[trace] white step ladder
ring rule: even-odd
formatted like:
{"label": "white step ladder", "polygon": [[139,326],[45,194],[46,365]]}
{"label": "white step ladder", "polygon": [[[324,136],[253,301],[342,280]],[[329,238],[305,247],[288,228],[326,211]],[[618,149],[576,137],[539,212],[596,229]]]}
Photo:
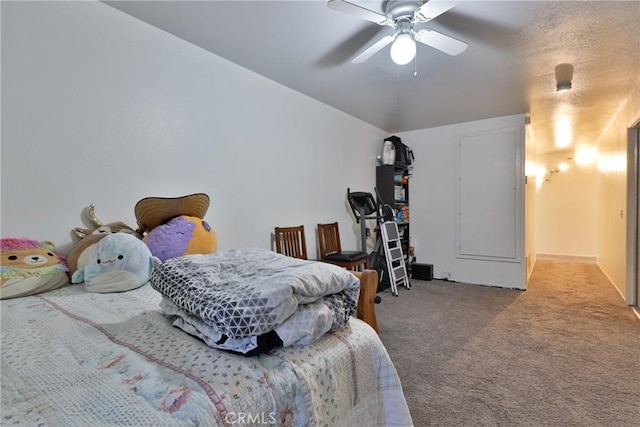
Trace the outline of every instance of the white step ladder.
{"label": "white step ladder", "polygon": [[387,267],[388,272],[390,279],[391,291],[394,296],[398,296],[398,284],[402,284],[405,288],[410,289],[410,285],[406,269],[397,223],[394,221],[388,221],[381,224],[381,231]]}

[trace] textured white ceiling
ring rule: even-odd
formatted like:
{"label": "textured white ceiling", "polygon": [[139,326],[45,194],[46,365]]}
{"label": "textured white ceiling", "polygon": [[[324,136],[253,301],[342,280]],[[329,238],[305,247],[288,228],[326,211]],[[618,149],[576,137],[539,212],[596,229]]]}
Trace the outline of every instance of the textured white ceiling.
{"label": "textured white ceiling", "polygon": [[[415,64],[397,66],[389,58],[389,46],[362,64],[351,64],[348,60],[383,28],[369,22],[328,8],[325,1],[263,1],[106,1],[112,6],[240,65],[392,133],[513,114],[525,113],[531,117],[531,128],[540,152],[555,151],[560,134],[569,135],[570,146],[593,144],[640,79],[640,1],[464,1],[429,24],[431,28],[467,42],[470,47],[461,55],[452,57],[420,44]],[[563,62],[573,65],[573,90],[556,94],[555,67]],[[361,6],[380,11],[384,2],[352,0]]]}

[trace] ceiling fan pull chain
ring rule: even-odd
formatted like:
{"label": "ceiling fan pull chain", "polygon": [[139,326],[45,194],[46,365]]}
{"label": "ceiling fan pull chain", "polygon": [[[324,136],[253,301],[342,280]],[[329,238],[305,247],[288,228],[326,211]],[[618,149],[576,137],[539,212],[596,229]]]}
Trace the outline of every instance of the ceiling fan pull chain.
{"label": "ceiling fan pull chain", "polygon": [[416,54],[414,58],[414,71],[413,76],[416,77],[417,75],[417,58],[418,54],[416,50]]}
{"label": "ceiling fan pull chain", "polygon": [[399,73],[399,67],[395,67],[396,69],[396,80],[395,84],[396,88],[396,111],[399,115],[400,113],[400,95],[399,90],[400,92]]}

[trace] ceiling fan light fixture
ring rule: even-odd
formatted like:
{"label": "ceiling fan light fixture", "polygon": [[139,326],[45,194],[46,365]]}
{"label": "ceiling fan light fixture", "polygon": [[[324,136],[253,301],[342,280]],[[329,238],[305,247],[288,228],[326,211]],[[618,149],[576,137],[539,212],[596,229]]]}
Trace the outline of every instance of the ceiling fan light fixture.
{"label": "ceiling fan light fixture", "polygon": [[406,33],[397,36],[391,47],[390,54],[392,59],[395,63],[399,65],[403,65],[407,64],[412,61],[416,54],[416,45],[413,39],[410,34]]}

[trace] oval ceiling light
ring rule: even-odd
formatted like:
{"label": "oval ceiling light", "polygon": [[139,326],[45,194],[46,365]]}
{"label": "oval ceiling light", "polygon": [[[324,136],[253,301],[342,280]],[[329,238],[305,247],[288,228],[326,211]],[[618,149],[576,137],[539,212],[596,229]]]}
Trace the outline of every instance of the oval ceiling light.
{"label": "oval ceiling light", "polygon": [[405,33],[397,36],[391,47],[390,54],[392,59],[396,64],[400,65],[404,65],[409,63],[415,57],[416,51],[416,45],[413,39],[410,34]]}

